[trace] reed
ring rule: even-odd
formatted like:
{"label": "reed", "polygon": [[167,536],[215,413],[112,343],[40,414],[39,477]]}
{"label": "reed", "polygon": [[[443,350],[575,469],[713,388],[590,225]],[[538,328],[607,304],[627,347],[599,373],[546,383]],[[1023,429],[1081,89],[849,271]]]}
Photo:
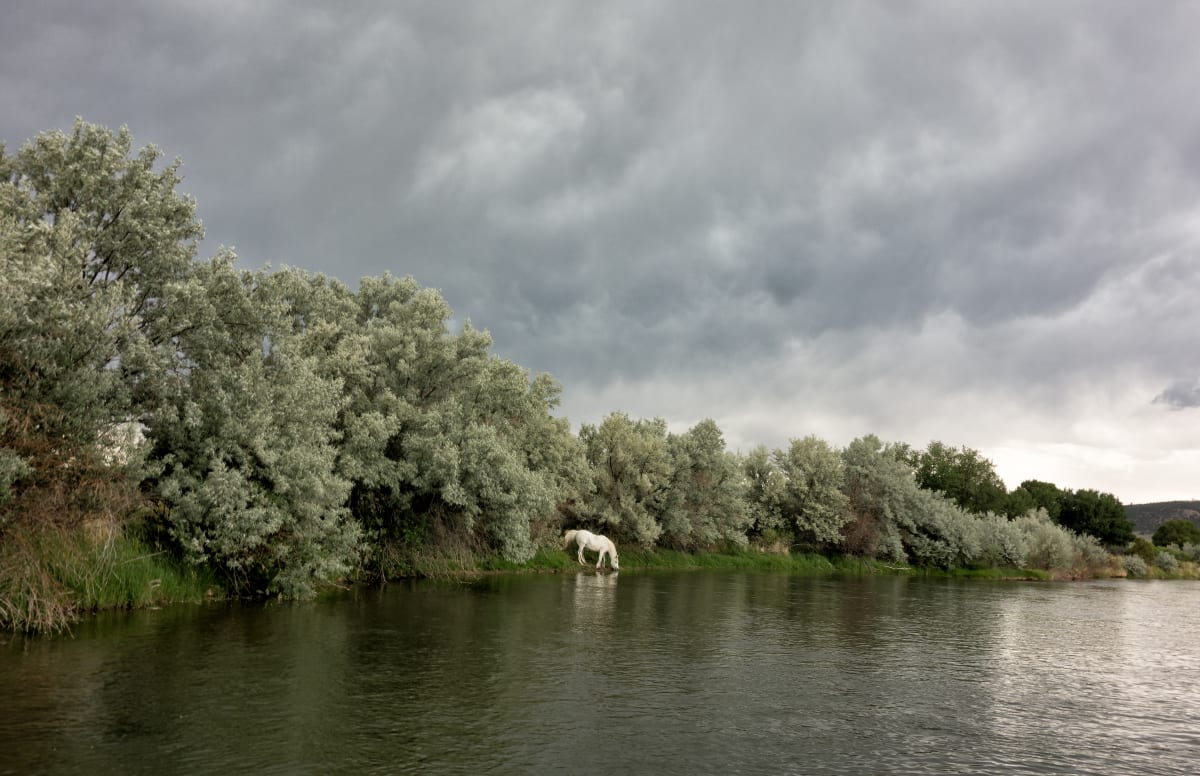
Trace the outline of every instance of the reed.
{"label": "reed", "polygon": [[184,565],[164,552],[152,548],[114,526],[69,529],[43,526],[9,530],[0,549],[0,626],[7,630],[46,634],[64,631],[82,614],[103,609],[143,607],[170,603],[197,602],[222,595],[214,575],[207,569]]}

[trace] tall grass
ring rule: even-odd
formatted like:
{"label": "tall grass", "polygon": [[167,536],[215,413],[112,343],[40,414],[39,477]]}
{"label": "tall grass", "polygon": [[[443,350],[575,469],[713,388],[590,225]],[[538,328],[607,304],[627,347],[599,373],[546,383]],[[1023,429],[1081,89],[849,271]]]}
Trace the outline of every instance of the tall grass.
{"label": "tall grass", "polygon": [[180,564],[163,552],[156,551],[115,527],[68,529],[42,526],[7,531],[0,552],[0,626],[7,630],[41,633],[61,632],[83,613],[102,609],[142,607],[180,602],[197,602],[219,594],[220,587],[210,570]]}

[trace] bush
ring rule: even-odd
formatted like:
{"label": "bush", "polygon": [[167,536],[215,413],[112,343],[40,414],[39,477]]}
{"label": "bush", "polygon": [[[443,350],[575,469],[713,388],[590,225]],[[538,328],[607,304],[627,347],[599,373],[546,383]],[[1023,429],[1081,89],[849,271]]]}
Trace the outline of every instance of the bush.
{"label": "bush", "polygon": [[1179,563],[1175,556],[1169,552],[1161,549],[1155,556],[1155,564],[1163,571],[1167,573],[1174,573],[1178,571],[1179,567]]}
{"label": "bush", "polygon": [[993,567],[1023,567],[1026,563],[1026,541],[1019,525],[1001,515],[989,513],[978,521],[977,530],[979,538],[980,550],[975,560],[981,565]]}
{"label": "bush", "polygon": [[1084,534],[1076,534],[1073,539],[1077,559],[1084,568],[1093,568],[1107,566],[1110,560],[1110,555],[1097,538],[1093,536]]}
{"label": "bush", "polygon": [[1149,541],[1141,537],[1136,537],[1127,550],[1127,554],[1135,555],[1139,557],[1148,565],[1154,562],[1155,557],[1157,553],[1157,548]]}
{"label": "bush", "polygon": [[1148,564],[1138,555],[1125,555],[1122,559],[1123,566],[1128,576],[1136,578],[1143,578],[1147,576],[1149,571]]}
{"label": "bush", "polygon": [[1076,552],[1076,546],[1071,532],[1051,522],[1043,509],[1037,513],[1025,516],[1014,521],[1021,529],[1026,541],[1026,564],[1033,568],[1048,570],[1069,568],[1073,563]]}

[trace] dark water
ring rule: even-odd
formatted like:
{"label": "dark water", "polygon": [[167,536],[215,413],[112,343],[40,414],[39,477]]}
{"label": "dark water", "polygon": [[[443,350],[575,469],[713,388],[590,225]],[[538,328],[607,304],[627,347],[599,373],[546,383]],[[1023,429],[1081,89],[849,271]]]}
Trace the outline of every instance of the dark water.
{"label": "dark water", "polygon": [[0,773],[430,773],[1181,774],[1200,773],[1200,584],[1187,582],[997,583],[883,579],[817,580],[765,574],[628,573],[498,577],[471,584],[424,583],[356,593],[341,600],[308,605],[183,607],[102,617],[77,627],[73,638],[0,644]]}

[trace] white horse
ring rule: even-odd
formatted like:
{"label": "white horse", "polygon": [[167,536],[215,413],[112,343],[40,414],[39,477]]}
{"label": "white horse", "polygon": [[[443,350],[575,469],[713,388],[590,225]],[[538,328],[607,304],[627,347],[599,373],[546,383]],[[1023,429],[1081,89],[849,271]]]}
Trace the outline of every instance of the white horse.
{"label": "white horse", "polygon": [[595,551],[599,553],[596,569],[601,569],[604,563],[605,555],[609,556],[611,567],[614,571],[619,571],[619,561],[617,551],[614,543],[606,537],[592,533],[586,530],[570,530],[563,535],[563,547],[568,548],[573,541],[578,545],[578,563],[585,564],[584,550]]}

